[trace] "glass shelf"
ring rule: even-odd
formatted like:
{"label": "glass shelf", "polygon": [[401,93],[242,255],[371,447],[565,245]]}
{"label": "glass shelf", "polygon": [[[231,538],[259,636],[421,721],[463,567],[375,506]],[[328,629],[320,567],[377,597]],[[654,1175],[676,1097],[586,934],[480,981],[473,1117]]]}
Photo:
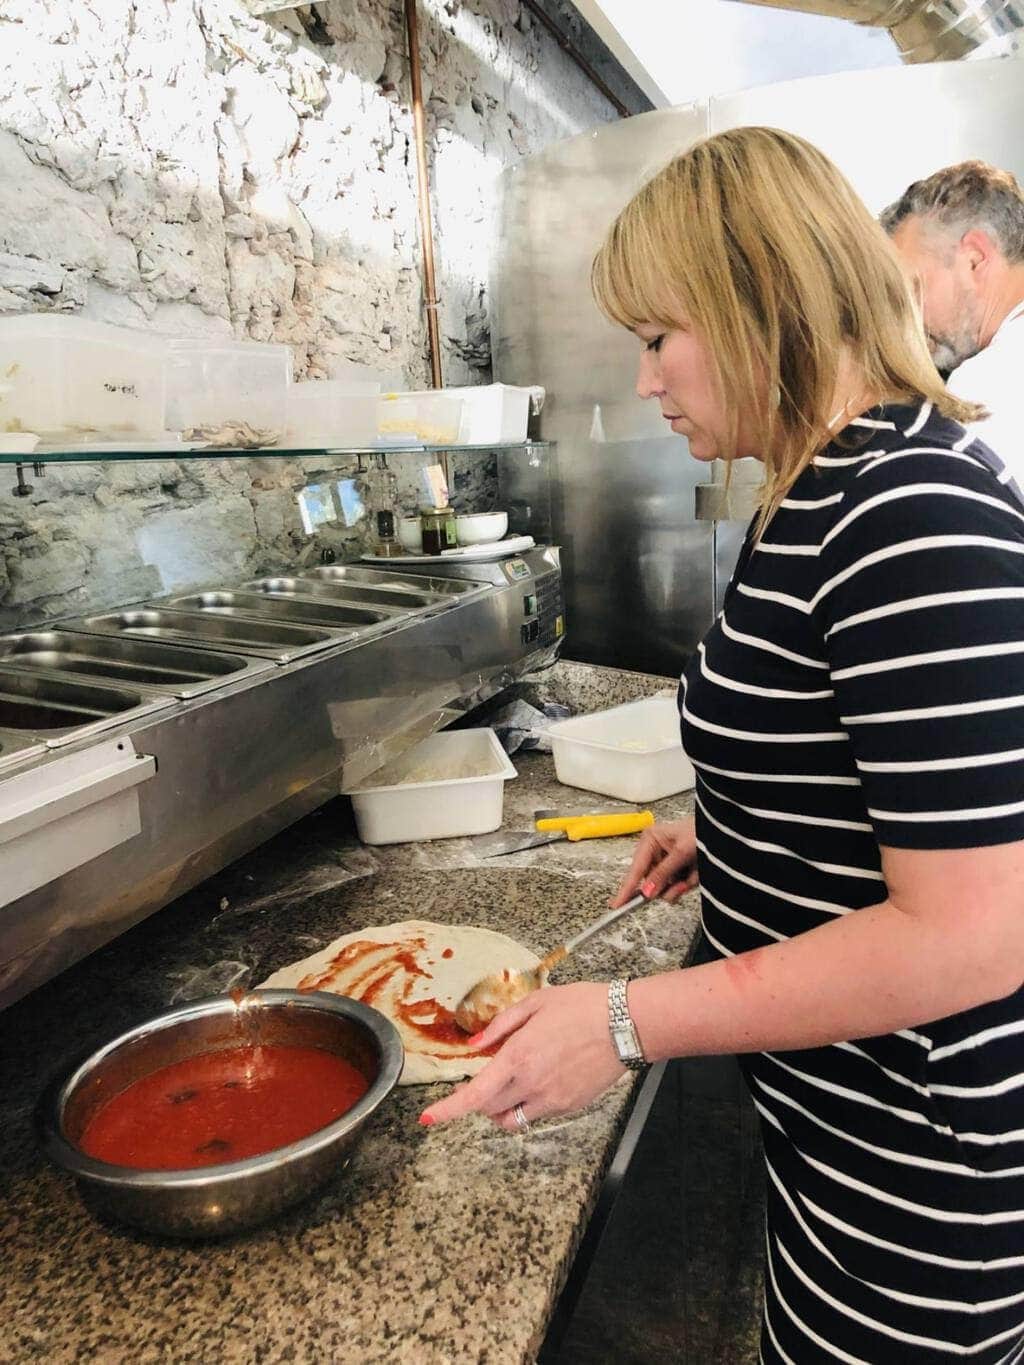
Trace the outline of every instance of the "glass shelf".
{"label": "glass shelf", "polygon": [[111,448],[110,443],[98,444],[94,450],[82,444],[69,450],[43,446],[30,453],[0,450],[0,465],[29,467],[37,464],[110,463],[134,461],[189,461],[214,459],[347,457],[379,454],[394,455],[431,455],[520,451],[527,453],[546,451],[551,443],[543,441],[528,441],[508,444],[456,445],[384,444],[355,447],[285,447],[229,448],[206,446],[170,445]]}

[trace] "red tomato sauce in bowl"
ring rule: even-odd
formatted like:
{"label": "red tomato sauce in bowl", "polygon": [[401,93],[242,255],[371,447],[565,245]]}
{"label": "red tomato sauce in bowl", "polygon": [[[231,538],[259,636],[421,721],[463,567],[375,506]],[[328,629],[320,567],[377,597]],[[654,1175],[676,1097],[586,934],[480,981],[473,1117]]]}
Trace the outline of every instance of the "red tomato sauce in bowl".
{"label": "red tomato sauce in bowl", "polygon": [[370,1087],[362,1072],[333,1053],[318,1048],[276,1045],[235,1047],[197,1054],[142,1077],[106,1103],[90,1120],[77,1144],[87,1155],[111,1164],[146,1170],[181,1170],[238,1161],[290,1144],[326,1126],[351,1109]]}

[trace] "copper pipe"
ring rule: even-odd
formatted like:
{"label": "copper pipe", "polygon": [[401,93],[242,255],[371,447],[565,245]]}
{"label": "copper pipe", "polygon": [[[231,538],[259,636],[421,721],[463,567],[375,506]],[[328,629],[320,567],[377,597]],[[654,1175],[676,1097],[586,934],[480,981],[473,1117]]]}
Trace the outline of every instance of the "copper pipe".
{"label": "copper pipe", "polygon": [[431,210],[430,182],[427,162],[418,29],[417,0],[405,0],[405,13],[409,54],[414,138],[417,166],[418,202],[424,282],[424,298],[430,354],[432,388],[443,387]]}
{"label": "copper pipe", "polygon": [[[548,16],[535,0],[521,0],[521,4],[533,14],[547,30],[566,54],[580,69],[613,107],[621,118],[630,117],[630,111],[607,86],[594,69],[573,45],[570,39]],[[767,0],[759,0],[761,4]]]}

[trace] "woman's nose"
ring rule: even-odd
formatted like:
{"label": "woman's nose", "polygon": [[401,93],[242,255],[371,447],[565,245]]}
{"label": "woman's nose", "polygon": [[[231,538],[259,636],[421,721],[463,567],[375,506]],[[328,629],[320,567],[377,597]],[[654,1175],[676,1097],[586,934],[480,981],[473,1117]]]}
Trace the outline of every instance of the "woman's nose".
{"label": "woman's nose", "polygon": [[637,395],[642,399],[647,399],[659,395],[662,388],[654,357],[651,352],[645,350],[640,357],[636,387]]}

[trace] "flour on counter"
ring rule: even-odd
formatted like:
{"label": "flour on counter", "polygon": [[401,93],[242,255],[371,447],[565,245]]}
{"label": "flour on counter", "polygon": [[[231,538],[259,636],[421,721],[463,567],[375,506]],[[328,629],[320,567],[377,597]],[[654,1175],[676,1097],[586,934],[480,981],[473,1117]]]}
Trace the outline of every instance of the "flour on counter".
{"label": "flour on counter", "polygon": [[223,994],[235,986],[246,985],[252,969],[251,965],[236,960],[224,960],[205,966],[188,966],[169,974],[169,981],[178,983],[173,988],[168,999],[171,1005]]}

